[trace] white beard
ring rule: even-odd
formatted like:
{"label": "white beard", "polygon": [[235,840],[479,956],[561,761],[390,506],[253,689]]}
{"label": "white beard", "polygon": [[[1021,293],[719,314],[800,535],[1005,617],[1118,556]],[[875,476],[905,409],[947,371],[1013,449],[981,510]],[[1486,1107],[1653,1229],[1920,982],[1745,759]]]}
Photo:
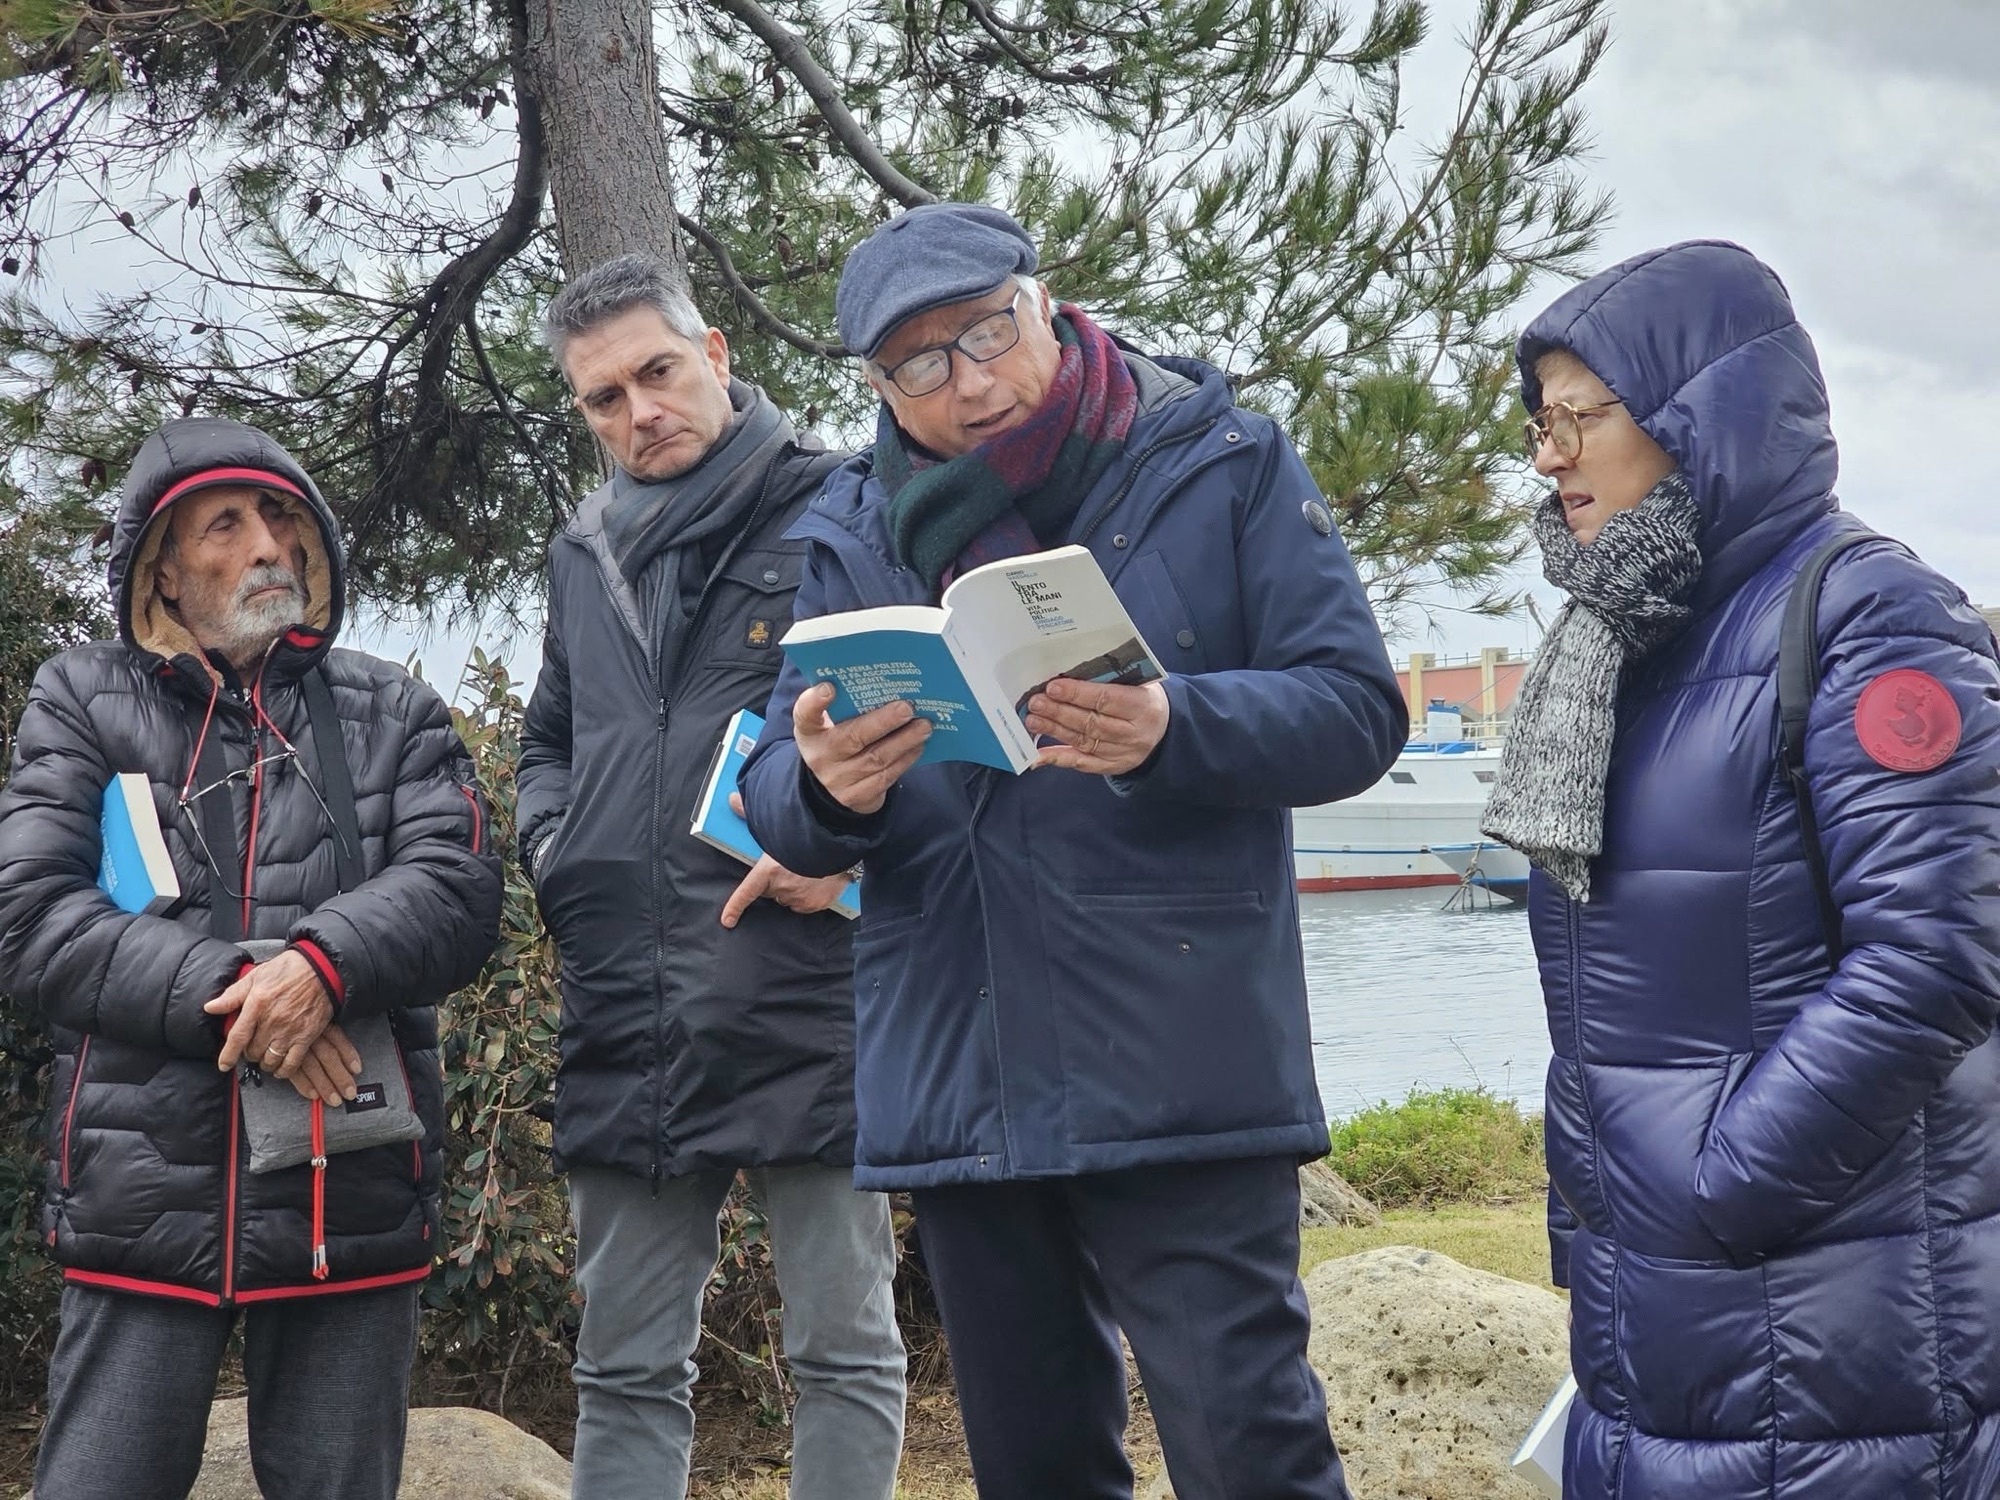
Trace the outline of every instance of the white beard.
{"label": "white beard", "polygon": [[[288,570],[274,566],[254,569],[238,584],[237,597],[219,631],[221,638],[211,644],[234,664],[261,658],[285,629],[301,620],[306,604],[305,594],[295,575]],[[280,583],[288,586],[285,591],[254,599],[247,597],[258,590]]]}

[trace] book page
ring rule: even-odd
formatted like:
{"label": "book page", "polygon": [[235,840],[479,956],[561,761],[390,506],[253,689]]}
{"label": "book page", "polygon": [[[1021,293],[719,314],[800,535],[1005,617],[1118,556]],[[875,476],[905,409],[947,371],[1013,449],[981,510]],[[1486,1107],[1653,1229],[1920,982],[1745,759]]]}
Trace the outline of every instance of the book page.
{"label": "book page", "polygon": [[1004,701],[1024,715],[1027,700],[1050,679],[1061,676],[1088,681],[1139,684],[1165,676],[1089,549],[1073,546],[984,565],[954,582],[944,596],[954,639],[967,658],[985,664]]}

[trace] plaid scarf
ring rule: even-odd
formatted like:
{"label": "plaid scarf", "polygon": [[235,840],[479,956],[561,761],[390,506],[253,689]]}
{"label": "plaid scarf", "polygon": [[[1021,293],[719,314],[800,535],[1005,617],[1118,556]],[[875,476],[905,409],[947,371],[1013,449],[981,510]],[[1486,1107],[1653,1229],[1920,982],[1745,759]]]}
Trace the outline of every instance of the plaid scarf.
{"label": "plaid scarf", "polygon": [[1091,488],[1122,450],[1137,411],[1136,386],[1123,357],[1111,339],[1075,306],[1064,304],[1052,321],[1061,349],[1060,367],[1041,404],[1023,421],[959,457],[941,462],[911,445],[884,402],[879,418],[872,470],[889,494],[888,509],[898,561],[914,569],[933,591],[972,541],[1012,510],[1018,512],[1043,547],[1060,539]]}

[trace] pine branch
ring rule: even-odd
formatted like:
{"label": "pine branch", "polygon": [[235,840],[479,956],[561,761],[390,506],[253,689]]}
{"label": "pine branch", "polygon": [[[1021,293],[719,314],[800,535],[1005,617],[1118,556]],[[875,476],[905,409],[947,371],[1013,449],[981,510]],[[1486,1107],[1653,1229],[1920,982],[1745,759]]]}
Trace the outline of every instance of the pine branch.
{"label": "pine branch", "polygon": [[715,0],[719,7],[734,16],[768,46],[776,60],[802,84],[836,139],[854,159],[884,190],[906,207],[939,201],[936,193],[905,176],[885,156],[846,105],[839,87],[809,52],[803,41],[754,0]]}
{"label": "pine branch", "polygon": [[829,359],[849,358],[852,352],[839,344],[829,344],[797,330],[773,313],[737,270],[726,246],[705,228],[685,214],[678,214],[681,231],[702,246],[712,259],[720,276],[733,297],[760,330],[806,353]]}

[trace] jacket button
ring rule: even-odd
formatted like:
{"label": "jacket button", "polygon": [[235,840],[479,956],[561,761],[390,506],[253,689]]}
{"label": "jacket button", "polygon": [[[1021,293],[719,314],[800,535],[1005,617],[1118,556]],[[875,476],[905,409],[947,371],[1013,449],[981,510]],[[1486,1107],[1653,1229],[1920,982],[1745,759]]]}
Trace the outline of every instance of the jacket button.
{"label": "jacket button", "polygon": [[1112,544],[1115,548],[1122,549],[1127,547],[1129,538],[1123,533],[1114,536],[1112,540]]}
{"label": "jacket button", "polygon": [[780,575],[778,571],[774,570],[766,570],[763,574],[763,581],[767,584],[776,585],[780,580]]}
{"label": "jacket button", "polygon": [[1225,442],[1234,443],[1240,441],[1241,435],[1239,432],[1231,430],[1225,434]]}
{"label": "jacket button", "polygon": [[978,1159],[979,1166],[983,1168],[987,1166],[988,1162],[988,1158],[982,1155]]}
{"label": "jacket button", "polygon": [[1179,951],[1183,953],[1187,953],[1191,952],[1192,943],[1185,941],[1179,942]]}
{"label": "jacket button", "polygon": [[1184,649],[1192,649],[1196,643],[1196,635],[1192,630],[1184,629],[1177,633],[1175,638],[1178,645]]}
{"label": "jacket button", "polygon": [[988,997],[988,988],[983,986],[978,988],[978,997],[983,999]]}

